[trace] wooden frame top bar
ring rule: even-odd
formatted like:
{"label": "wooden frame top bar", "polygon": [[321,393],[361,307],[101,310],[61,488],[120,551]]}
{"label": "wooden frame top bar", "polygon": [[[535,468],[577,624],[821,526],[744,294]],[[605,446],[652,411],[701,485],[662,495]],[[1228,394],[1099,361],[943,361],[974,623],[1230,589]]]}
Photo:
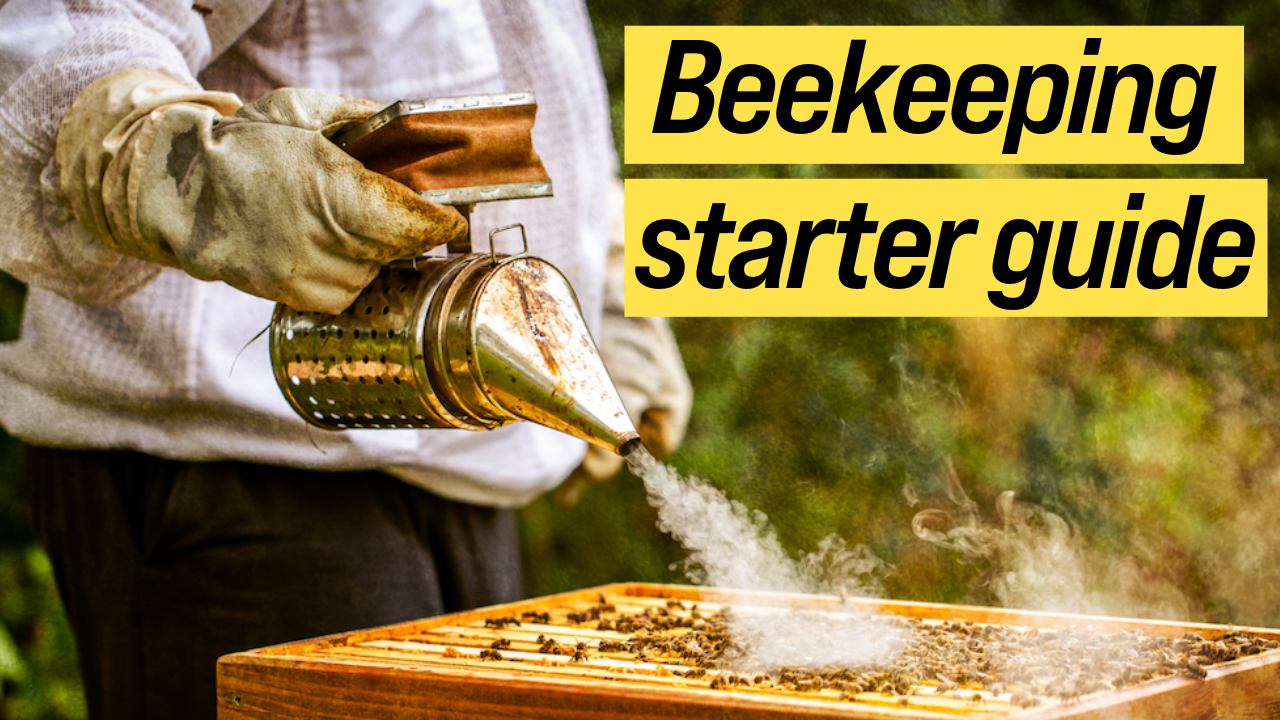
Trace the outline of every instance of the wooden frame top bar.
{"label": "wooden frame top bar", "polygon": [[[687,667],[661,660],[637,661],[632,654],[594,651],[585,660],[539,653],[536,636],[552,637],[566,645],[627,637],[623,634],[567,619],[569,614],[596,605],[602,595],[622,613],[666,607],[668,601],[682,601],[709,613],[727,604],[740,612],[761,612],[779,608],[801,608],[828,613],[882,613],[929,622],[959,621],[1019,628],[1093,628],[1101,632],[1140,631],[1150,636],[1176,638],[1192,631],[1211,641],[1235,629],[1280,641],[1280,630],[1023,611],[997,608],[725,590],[625,582],[389,626],[343,633],[233,654],[218,662],[219,719],[226,720],[273,720],[321,717],[375,720],[433,718],[743,718],[935,718],[1016,716],[1019,720],[1100,719],[1122,713],[1127,719],[1280,717],[1280,651],[1272,651],[1209,667],[1206,679],[1177,675],[1083,697],[1076,701],[1021,709],[1003,696],[985,694],[981,702],[963,701],[937,692],[907,699],[860,692],[853,703],[828,690],[805,693],[776,689],[710,690],[710,678],[690,679],[676,674]],[[527,613],[548,613],[550,622],[527,619],[519,625],[502,626],[498,620]],[[500,660],[484,659],[480,653],[498,641],[506,642]]]}

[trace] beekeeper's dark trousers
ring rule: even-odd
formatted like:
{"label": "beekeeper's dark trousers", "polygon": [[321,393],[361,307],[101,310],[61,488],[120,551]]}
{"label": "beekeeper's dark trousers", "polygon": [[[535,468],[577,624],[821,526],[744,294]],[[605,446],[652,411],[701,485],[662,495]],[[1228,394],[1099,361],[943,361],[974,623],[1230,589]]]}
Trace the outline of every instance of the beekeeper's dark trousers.
{"label": "beekeeper's dark trousers", "polygon": [[451,502],[377,472],[327,473],[233,462],[186,463],[125,451],[74,451],[27,447],[26,460],[37,533],[52,561],[59,589],[78,644],[82,673],[91,720],[212,720],[221,701],[215,690],[216,659],[224,654],[282,642],[403,621],[517,598],[521,589],[514,513]]}

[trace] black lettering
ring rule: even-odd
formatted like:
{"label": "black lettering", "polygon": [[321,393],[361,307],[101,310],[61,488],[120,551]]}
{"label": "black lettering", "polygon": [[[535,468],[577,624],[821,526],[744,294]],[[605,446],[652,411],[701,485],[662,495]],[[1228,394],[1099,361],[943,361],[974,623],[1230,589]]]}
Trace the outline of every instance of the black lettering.
{"label": "black lettering", "polygon": [[[1199,74],[1190,66],[1181,63],[1170,68],[1162,78],[1156,102],[1155,117],[1160,126],[1167,130],[1187,127],[1186,135],[1181,141],[1171,142],[1164,136],[1152,136],[1150,141],[1155,149],[1167,155],[1183,155],[1195,149],[1202,137],[1217,66],[1205,66]],[[1185,115],[1176,115],[1171,111],[1178,79],[1194,79],[1195,93],[1192,106]]]}
{"label": "black lettering", "polygon": [[1105,270],[1111,237],[1114,225],[1113,221],[1100,221],[1089,265],[1084,274],[1076,275],[1070,271],[1070,267],[1077,225],[1077,221],[1067,221],[1063,224],[1053,266],[1052,275],[1054,283],[1064,289],[1076,289],[1087,283],[1090,288],[1100,288]]}
{"label": "black lettering", "polygon": [[823,235],[834,234],[836,227],[836,220],[828,218],[821,221],[816,224],[808,220],[802,222],[796,239],[796,245],[788,277],[787,287],[792,289],[801,287],[806,269],[810,248],[814,240]]}
{"label": "black lettering", "polygon": [[[1137,279],[1142,286],[1149,289],[1161,289],[1173,282],[1174,288],[1186,288],[1190,271],[1205,195],[1192,195],[1189,199],[1186,214],[1182,225],[1171,219],[1163,219],[1153,222],[1145,231],[1137,267]],[[1155,273],[1154,265],[1159,243],[1165,234],[1173,234],[1178,240],[1178,248],[1174,266],[1168,275],[1162,276]]]}
{"label": "black lettering", "polygon": [[[1110,286],[1114,289],[1126,287],[1139,225],[1139,221],[1125,221],[1122,226],[1112,278]],[[1130,211],[1142,210],[1145,193],[1130,193],[1126,209]]]}
{"label": "black lettering", "polygon": [[[917,121],[910,117],[910,105],[914,102],[946,102],[950,94],[950,78],[941,67],[930,64],[921,64],[906,69],[901,79],[894,106],[894,120],[899,129],[911,134],[926,134],[940,126],[946,114],[944,110],[932,110],[924,120]],[[933,90],[915,90],[916,81],[922,78],[927,78],[933,81]]]}
{"label": "black lettering", "polygon": [[851,212],[849,220],[838,223],[837,232],[846,234],[839,269],[839,278],[842,285],[851,289],[864,289],[867,277],[857,273],[855,265],[862,235],[869,232],[875,233],[879,222],[866,220],[867,203],[856,203]]}
{"label": "black lettering", "polygon": [[954,244],[961,236],[977,234],[979,223],[977,219],[970,218],[963,221],[957,226],[955,222],[950,220],[944,222],[940,234],[929,285],[930,288],[943,288],[948,270]]}
{"label": "black lettering", "polygon": [[[1070,135],[1082,133],[1088,109],[1088,104],[1092,91],[1093,80],[1096,70],[1096,66],[1082,66],[1077,81],[1077,85],[1073,100],[1067,131]],[[1097,56],[1100,50],[1101,38],[1087,38],[1085,45],[1084,56]]]}
{"label": "black lettering", "polygon": [[677,251],[663,246],[659,240],[659,235],[664,232],[671,232],[677,240],[689,240],[690,236],[687,226],[674,219],[660,219],[651,223],[646,227],[642,237],[642,247],[649,256],[656,260],[667,264],[668,270],[663,276],[657,276],[651,271],[649,266],[637,266],[635,271],[637,279],[643,286],[656,290],[661,290],[673,287],[682,279],[684,268],[684,259]]}
{"label": "black lettering", "polygon": [[[776,82],[767,68],[754,64],[745,64],[734,68],[727,74],[723,85],[718,116],[722,127],[735,134],[750,134],[762,128],[768,122],[769,110],[757,110],[747,121],[738,121],[734,114],[735,105],[740,102],[772,102]],[[761,86],[756,90],[742,90],[741,85],[743,80],[748,77],[755,78]]]}
{"label": "black lettering", "polygon": [[[1052,221],[1043,221],[1037,226],[1025,219],[1014,219],[1005,224],[998,235],[993,263],[993,274],[997,280],[1007,285],[1024,283],[1022,292],[1017,297],[1011,297],[1000,291],[989,291],[988,296],[993,305],[1004,310],[1021,310],[1030,306],[1038,295],[1053,227]],[[1030,235],[1033,242],[1032,254],[1025,268],[1015,270],[1009,266],[1014,239],[1022,233]]]}
{"label": "black lettering", "polygon": [[[706,40],[672,40],[659,97],[653,129],[653,133],[688,133],[702,129],[710,119],[714,110],[715,95],[707,85],[718,74],[722,59],[718,46]],[[693,116],[682,120],[672,118],[676,97],[681,91],[697,95],[698,105]],[[691,54],[702,55],[706,64],[701,73],[694,77],[683,79],[679,77],[686,56]]]}
{"label": "black lettering", "polygon": [[[1254,230],[1246,223],[1237,219],[1223,219],[1212,224],[1205,233],[1198,265],[1198,274],[1206,286],[1222,290],[1238,287],[1246,278],[1250,270],[1250,266],[1238,265],[1226,277],[1216,274],[1214,264],[1215,259],[1228,257],[1237,258],[1252,257],[1255,244]],[[1223,247],[1218,244],[1222,234],[1233,231],[1240,239],[1239,245]]]}
{"label": "black lettering", "polygon": [[724,220],[725,203],[713,203],[706,220],[695,222],[694,231],[703,235],[696,272],[696,277],[701,285],[709,289],[722,289],[724,282],[724,276],[715,274],[713,268],[720,233],[733,233],[737,222]]}
{"label": "black lettering", "polygon": [[[930,232],[924,224],[915,219],[898,219],[889,223],[881,234],[874,262],[874,273],[878,283],[885,287],[893,289],[907,289],[917,284],[925,273],[925,265],[912,265],[904,275],[899,276],[892,273],[890,265],[894,258],[922,258],[928,256],[931,245]],[[911,233],[915,239],[914,244],[901,246],[895,244],[896,237],[903,233]]]}
{"label": "black lettering", "polygon": [[886,129],[880,111],[875,91],[897,70],[898,66],[881,66],[860,88],[857,84],[865,49],[866,40],[851,40],[833,122],[833,133],[844,133],[848,131],[850,116],[858,107],[863,106],[870,130],[874,133],[885,133]]}
{"label": "black lettering", "polygon": [[[795,134],[810,134],[822,126],[827,116],[827,111],[814,111],[808,120],[802,121],[796,120],[793,115],[794,104],[802,102],[829,102],[833,91],[834,81],[829,72],[821,66],[812,64],[802,64],[793,68],[785,75],[780,87],[778,97],[777,122],[783,129]],[[801,91],[797,89],[801,78],[810,77],[817,79],[818,86],[817,90]]]}
{"label": "black lettering", "polygon": [[[1054,131],[1060,122],[1065,104],[1066,96],[1070,81],[1065,69],[1058,65],[1051,64],[1037,67],[1025,66],[1021,67],[1011,103],[1009,120],[1002,152],[1006,154],[1017,154],[1023,128],[1035,134],[1044,134]],[[1027,107],[1033,84],[1040,79],[1049,79],[1052,84],[1051,96],[1044,117],[1033,121],[1027,117]]]}
{"label": "black lettering", "polygon": [[1118,247],[1116,260],[1112,275],[1111,288],[1126,288],[1139,223],[1135,221],[1127,221],[1122,224],[1122,229]]}
{"label": "black lettering", "polygon": [[[772,239],[771,243],[767,246],[740,252],[731,260],[728,272],[730,283],[739,289],[753,289],[763,282],[767,288],[778,288],[787,246],[787,234],[785,228],[777,221],[770,219],[759,219],[748,222],[744,227],[738,237],[738,242],[751,242],[757,234],[768,233]],[[750,275],[747,271],[747,265],[754,260],[766,259],[766,266],[759,275]]]}
{"label": "black lettering", "polygon": [[1092,66],[1085,66],[1081,69],[1073,99],[1067,129],[1068,134],[1082,134],[1088,109],[1088,104],[1092,91],[1092,87],[1096,68]]}
{"label": "black lettering", "polygon": [[1133,133],[1143,132],[1154,82],[1151,70],[1144,65],[1132,64],[1121,69],[1117,66],[1106,66],[1100,86],[1098,102],[1096,107],[1092,134],[1107,133],[1116,89],[1121,79],[1132,78],[1135,83],[1135,94],[1128,132]]}
{"label": "black lettering", "polygon": [[[952,109],[953,122],[958,129],[969,134],[983,134],[997,128],[1004,112],[992,110],[981,120],[971,120],[968,116],[968,104],[980,102],[1005,102],[1008,91],[1008,78],[999,67],[988,64],[979,64],[965,69],[958,78]],[[994,86],[991,90],[979,91],[973,89],[974,81],[981,77],[990,78]]]}

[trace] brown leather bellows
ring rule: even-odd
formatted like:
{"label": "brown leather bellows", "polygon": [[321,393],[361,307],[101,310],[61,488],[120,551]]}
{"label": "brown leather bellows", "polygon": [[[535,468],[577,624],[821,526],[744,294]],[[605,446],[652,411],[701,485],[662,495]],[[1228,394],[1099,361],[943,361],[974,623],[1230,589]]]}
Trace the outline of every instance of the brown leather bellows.
{"label": "brown leather bellows", "polygon": [[532,133],[537,106],[530,104],[402,115],[344,148],[371,170],[384,174],[418,191],[551,180],[533,146]]}

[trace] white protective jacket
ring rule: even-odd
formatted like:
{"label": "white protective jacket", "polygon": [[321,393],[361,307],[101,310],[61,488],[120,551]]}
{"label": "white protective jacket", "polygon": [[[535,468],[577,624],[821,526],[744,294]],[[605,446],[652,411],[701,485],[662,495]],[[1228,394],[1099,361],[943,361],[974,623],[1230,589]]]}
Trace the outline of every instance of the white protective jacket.
{"label": "white protective jacket", "polygon": [[139,289],[137,260],[117,254],[93,240],[58,199],[54,147],[60,120],[81,89],[105,74],[128,68],[156,69],[194,87],[235,92],[247,103],[280,86],[306,87],[389,103],[395,100],[533,89],[540,103],[533,141],[555,183],[555,198],[480,205],[473,217],[474,237],[485,238],[492,227],[521,221],[528,230],[531,251],[553,262],[570,278],[594,333],[599,328],[609,223],[606,194],[617,171],[606,93],[588,17],[577,0],[202,0],[213,12],[205,16],[177,0],[0,0],[0,269],[29,284],[20,340],[0,345],[0,423],[9,433],[34,444],[83,448],[127,448],[179,460],[231,459],[332,470],[378,468],[447,497],[487,505],[519,505],[558,483],[583,458],[584,443],[528,422],[481,434],[456,430],[365,430],[330,432],[309,428],[288,406],[273,380],[265,337],[250,343],[269,323],[273,304],[222,284],[202,282],[170,267]]}

